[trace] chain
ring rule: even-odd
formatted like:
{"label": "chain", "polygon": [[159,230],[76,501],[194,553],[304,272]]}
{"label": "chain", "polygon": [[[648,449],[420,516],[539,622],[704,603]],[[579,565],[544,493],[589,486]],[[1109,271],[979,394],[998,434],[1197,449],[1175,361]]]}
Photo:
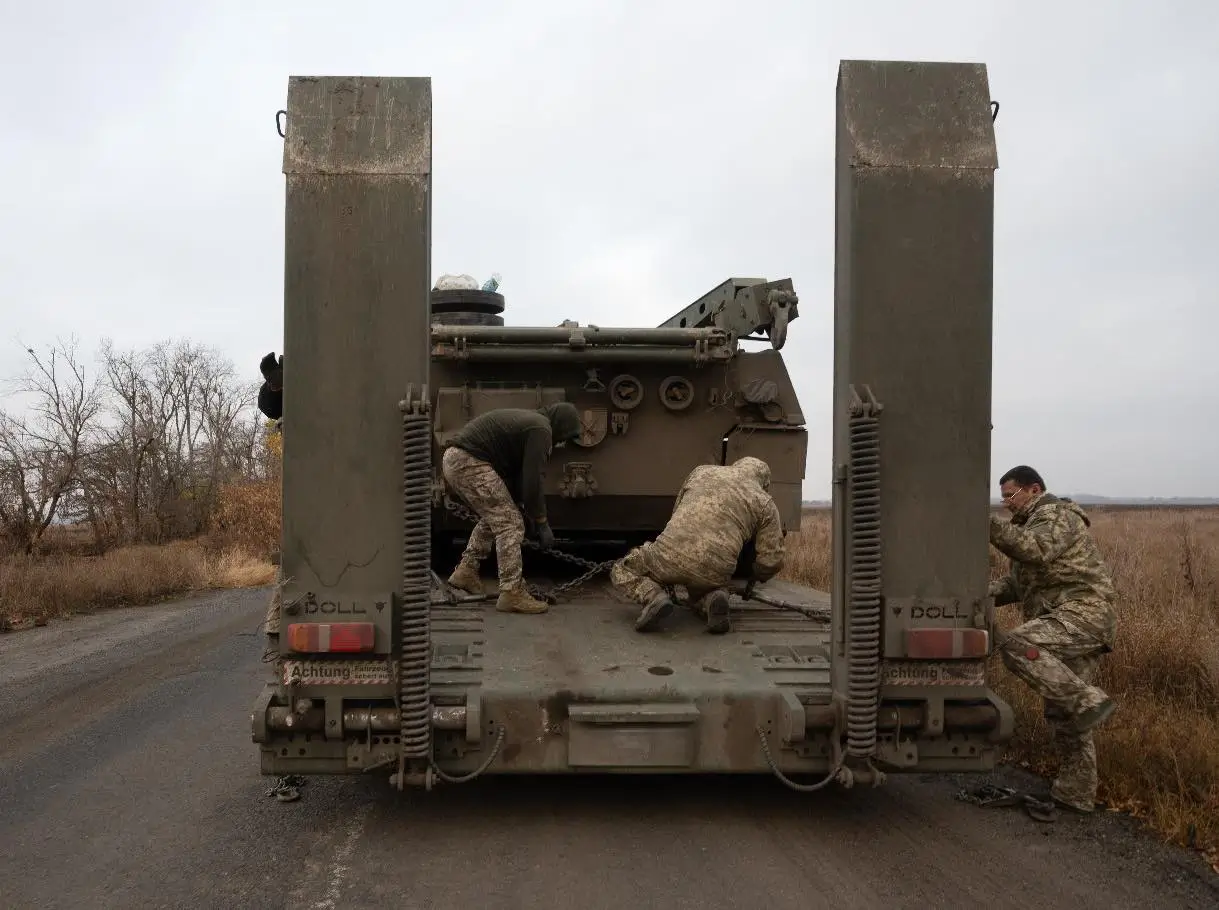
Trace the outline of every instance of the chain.
{"label": "chain", "polygon": [[[556,558],[584,568],[585,572],[570,581],[555,586],[548,590],[543,590],[534,585],[526,583],[531,596],[553,603],[559,595],[572,592],[587,583],[600,574],[609,570],[618,559],[613,559],[597,562],[555,549],[547,549],[536,541],[526,538],[523,545],[537,551],[546,553]],[[442,501],[446,509],[459,517],[477,524],[481,517],[465,506],[445,496]]]}
{"label": "chain", "polygon": [[289,774],[280,777],[276,784],[266,791],[265,796],[274,797],[281,802],[291,802],[300,798],[300,788],[307,784],[307,779],[300,775]]}

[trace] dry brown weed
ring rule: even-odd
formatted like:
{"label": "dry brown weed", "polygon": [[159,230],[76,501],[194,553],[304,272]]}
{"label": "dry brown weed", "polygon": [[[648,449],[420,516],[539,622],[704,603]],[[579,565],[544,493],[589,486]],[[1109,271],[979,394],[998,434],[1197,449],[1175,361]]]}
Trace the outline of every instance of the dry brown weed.
{"label": "dry brown weed", "polygon": [[42,557],[13,556],[0,561],[0,626],[18,626],[31,622],[36,624],[55,617],[119,606],[148,604],[198,591],[258,586],[272,583],[275,570],[270,563],[235,550],[219,551],[200,541],[181,541],[162,546],[146,545],[116,549],[97,557],[58,555]]}
{"label": "dry brown weed", "polygon": [[[1115,651],[1103,663],[1098,682],[1118,701],[1119,709],[1096,734],[1102,800],[1111,808],[1131,811],[1173,842],[1213,850],[1219,843],[1219,510],[1173,509],[1114,510],[1090,509],[1095,536],[1113,571],[1119,590],[1119,633]],[[990,680],[1016,712],[1017,727],[1008,758],[1042,773],[1052,774],[1056,764],[1038,699],[1019,681],[1010,676],[997,658],[992,661]],[[824,590],[829,586],[829,512],[809,511],[790,543],[790,557],[783,575]],[[1020,621],[1017,607],[999,610],[1000,624],[1008,628]],[[992,575],[1005,570],[1007,561],[992,550]]]}

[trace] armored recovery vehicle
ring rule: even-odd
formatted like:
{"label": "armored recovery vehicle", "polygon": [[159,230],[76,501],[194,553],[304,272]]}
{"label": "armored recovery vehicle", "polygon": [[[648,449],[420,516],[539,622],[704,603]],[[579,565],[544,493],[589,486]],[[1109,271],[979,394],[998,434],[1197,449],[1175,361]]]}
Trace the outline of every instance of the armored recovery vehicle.
{"label": "armored recovery vehicle", "polygon": [[[790,279],[729,278],[655,327],[518,326],[500,294],[431,291],[431,84],[428,78],[291,78],[286,112],[285,395],[279,660],[252,713],[252,731],[265,775],[384,773],[399,788],[514,773],[772,773],[794,788],[882,781],[885,773],[989,770],[1012,731],[1012,712],[986,684],[994,608],[987,596],[991,378],[993,172],[997,165],[986,68],[974,64],[843,61],[838,75],[833,450],[833,584],[827,592],[779,580],[734,595],[731,632],[718,636],[680,609],[666,631],[640,634],[631,625],[637,610],[608,585],[605,560],[662,531],[687,471],[752,455],[765,459],[786,531],[800,530],[808,429],[781,353],[800,304]],[[505,614],[443,585],[471,523],[439,474],[441,446],[467,421],[492,407],[536,407],[562,399],[577,404],[585,427],[578,446],[554,451],[546,479],[547,506],[560,554],[526,551],[528,581],[548,572],[553,605],[546,615]],[[482,567],[493,591],[494,559]]]}

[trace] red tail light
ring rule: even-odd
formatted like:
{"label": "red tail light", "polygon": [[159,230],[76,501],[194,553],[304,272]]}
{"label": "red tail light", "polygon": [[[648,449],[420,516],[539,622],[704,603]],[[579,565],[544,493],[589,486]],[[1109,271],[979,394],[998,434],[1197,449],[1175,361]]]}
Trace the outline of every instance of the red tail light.
{"label": "red tail light", "polygon": [[988,631],[982,629],[964,628],[919,628],[906,631],[906,657],[917,659],[936,659],[983,658],[987,656],[989,643]]}
{"label": "red tail light", "polygon": [[350,653],[369,652],[374,650],[375,636],[375,627],[373,623],[359,622],[348,623],[298,623],[288,625],[288,643],[291,650],[304,653]]}

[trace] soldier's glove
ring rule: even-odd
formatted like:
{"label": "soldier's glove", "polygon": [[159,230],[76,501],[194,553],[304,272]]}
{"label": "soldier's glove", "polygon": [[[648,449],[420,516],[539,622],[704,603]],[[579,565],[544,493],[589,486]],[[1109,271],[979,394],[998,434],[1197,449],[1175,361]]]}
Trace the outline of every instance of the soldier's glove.
{"label": "soldier's glove", "polygon": [[553,532],[547,522],[543,521],[536,524],[538,540],[541,546],[547,550],[553,549],[555,545],[555,540]]}

